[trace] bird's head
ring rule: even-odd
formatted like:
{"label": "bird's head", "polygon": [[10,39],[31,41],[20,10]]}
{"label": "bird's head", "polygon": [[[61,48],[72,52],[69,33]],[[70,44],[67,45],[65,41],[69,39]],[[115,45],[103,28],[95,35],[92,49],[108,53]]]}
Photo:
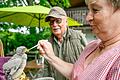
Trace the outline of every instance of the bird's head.
{"label": "bird's head", "polygon": [[25,53],[27,49],[25,46],[19,46],[21,47],[17,47],[16,52],[16,54],[21,54],[21,55]]}

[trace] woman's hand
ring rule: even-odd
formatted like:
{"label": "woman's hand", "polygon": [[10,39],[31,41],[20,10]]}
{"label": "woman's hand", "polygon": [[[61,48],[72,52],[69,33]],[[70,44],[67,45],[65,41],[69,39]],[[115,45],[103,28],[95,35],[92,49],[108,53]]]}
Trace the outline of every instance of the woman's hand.
{"label": "woman's hand", "polygon": [[72,68],[73,68],[73,64],[65,62],[56,56],[55,55],[53,51],[53,49],[51,43],[46,40],[40,40],[38,43],[38,45],[37,50],[38,48],[41,54],[42,55],[46,58],[44,59],[47,59],[49,63],[55,67],[59,72],[68,78],[72,77],[71,76]]}
{"label": "woman's hand", "polygon": [[50,42],[47,41],[49,40],[40,40],[38,41],[38,45],[37,49],[39,49],[40,54],[44,56],[48,61],[52,61],[50,60],[55,56],[53,50],[52,46]]}

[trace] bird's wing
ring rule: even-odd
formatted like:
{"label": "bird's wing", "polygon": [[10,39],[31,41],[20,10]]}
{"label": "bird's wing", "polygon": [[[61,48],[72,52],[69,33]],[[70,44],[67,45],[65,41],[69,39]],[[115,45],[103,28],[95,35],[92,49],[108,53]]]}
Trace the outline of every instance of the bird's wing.
{"label": "bird's wing", "polygon": [[21,58],[18,58],[10,60],[3,65],[3,70],[9,70],[11,75],[13,75],[18,69],[22,62],[22,59]]}
{"label": "bird's wing", "polygon": [[[18,77],[22,74],[27,62],[27,59],[23,58],[22,61],[21,65],[20,65],[18,70],[17,70],[15,74],[12,75],[13,80],[14,79]],[[25,54],[22,56],[26,57],[28,55]]]}

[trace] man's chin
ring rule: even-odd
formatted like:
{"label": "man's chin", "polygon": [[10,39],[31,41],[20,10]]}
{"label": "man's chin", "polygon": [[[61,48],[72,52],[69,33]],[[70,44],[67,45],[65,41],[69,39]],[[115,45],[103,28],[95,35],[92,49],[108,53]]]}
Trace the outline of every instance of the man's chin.
{"label": "man's chin", "polygon": [[54,32],[54,35],[60,35],[62,33],[60,32]]}

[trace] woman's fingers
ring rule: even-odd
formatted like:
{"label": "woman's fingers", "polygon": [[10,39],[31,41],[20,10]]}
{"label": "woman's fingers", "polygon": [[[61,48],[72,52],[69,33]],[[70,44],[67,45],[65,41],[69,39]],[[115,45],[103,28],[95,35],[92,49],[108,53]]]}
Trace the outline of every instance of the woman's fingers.
{"label": "woman's fingers", "polygon": [[48,40],[40,40],[38,41],[38,45],[37,50],[38,48],[41,54],[45,54],[46,53],[46,49],[48,46],[47,47]]}

